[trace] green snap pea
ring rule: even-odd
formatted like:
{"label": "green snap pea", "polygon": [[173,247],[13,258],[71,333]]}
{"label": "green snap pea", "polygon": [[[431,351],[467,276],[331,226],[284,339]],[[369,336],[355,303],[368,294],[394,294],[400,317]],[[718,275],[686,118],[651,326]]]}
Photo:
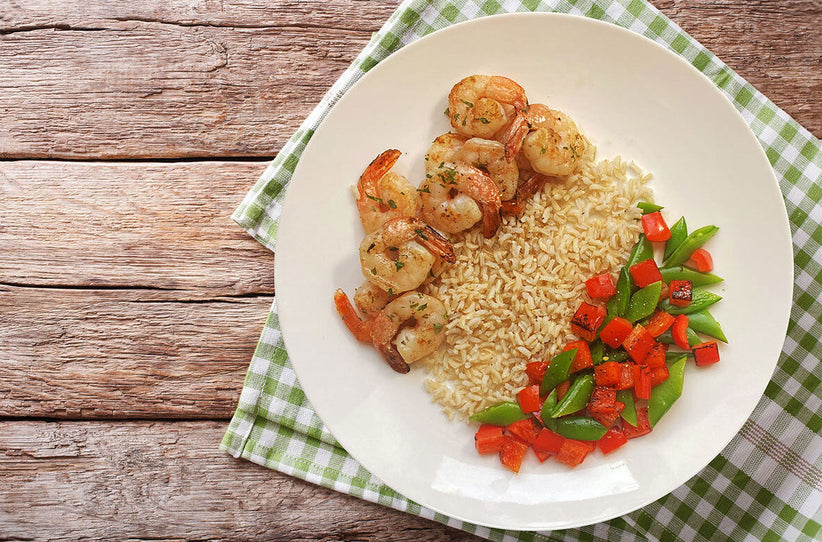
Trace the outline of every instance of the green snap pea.
{"label": "green snap pea", "polygon": [[523,413],[519,405],[515,402],[505,401],[492,406],[480,411],[469,417],[469,420],[481,423],[486,423],[501,426],[506,426],[516,421],[527,418],[528,414]]}
{"label": "green snap pea", "polygon": [[707,309],[704,309],[688,315],[689,321],[689,328],[692,328],[694,331],[708,335],[721,341],[727,343],[727,339],[722,330],[719,323]]}
{"label": "green snap pea", "polygon": [[561,400],[552,410],[549,417],[556,418],[570,414],[579,411],[587,405],[595,385],[594,378],[592,374],[585,374],[575,379],[568,391]]}
{"label": "green snap pea", "polygon": [[[704,341],[700,338],[694,330],[689,327],[686,332],[686,334],[689,346],[693,347]],[[667,330],[657,337],[657,340],[665,344],[675,344],[673,339],[671,329]]]}
{"label": "green snap pea", "polygon": [[598,365],[603,362],[604,344],[601,340],[598,339],[590,345],[590,349],[592,360],[593,365]]}
{"label": "green snap pea", "polygon": [[714,235],[718,232],[719,228],[713,225],[709,225],[698,229],[691,233],[671,254],[668,258],[663,261],[663,267],[669,267],[678,266],[686,262],[694,251],[700,248]]}
{"label": "green snap pea", "polygon": [[631,297],[627,309],[624,314],[625,319],[633,323],[652,314],[655,310],[659,301],[662,288],[662,282],[658,281],[636,291]]}
{"label": "green snap pea", "polygon": [[555,420],[550,416],[551,412],[557,403],[557,390],[555,389],[549,393],[544,402],[540,415],[544,425],[549,429],[555,432]]}
{"label": "green snap pea", "polygon": [[607,303],[607,311],[608,315],[614,317],[623,315],[627,308],[631,295],[631,291],[632,281],[628,267],[626,266],[620,270],[616,285],[616,293]]}
{"label": "green snap pea", "polygon": [[626,360],[628,357],[628,353],[621,349],[613,349],[607,346],[603,348],[603,354],[602,361],[605,362],[613,361],[620,362]]}
{"label": "green snap pea", "polygon": [[546,371],[540,387],[540,395],[545,395],[553,389],[559,384],[568,378],[570,372],[570,368],[577,351],[577,349],[572,349],[561,353],[552,359],[548,368]]}
{"label": "green snap pea", "polygon": [[702,273],[683,266],[665,268],[659,269],[665,283],[669,283],[673,280],[690,280],[693,287],[705,286],[717,283],[722,282],[723,278],[710,273]]}
{"label": "green snap pea", "polygon": [[585,416],[566,416],[561,418],[556,419],[556,427],[555,432],[566,438],[577,440],[588,441],[600,440],[609,429],[592,418]]}
{"label": "green snap pea", "polygon": [[630,389],[626,390],[621,390],[617,391],[616,400],[624,403],[625,406],[621,413],[621,417],[626,421],[635,427],[637,426],[637,415],[635,402],[632,391]]}
{"label": "green snap pea", "polygon": [[681,354],[676,362],[675,360],[668,368],[669,374],[668,378],[653,388],[652,387],[651,396],[648,402],[648,417],[652,428],[669,409],[674,402],[681,396],[684,380],[684,374],[687,357],[685,354]]}
{"label": "green snap pea", "polygon": [[663,261],[669,257],[681,244],[688,236],[687,229],[687,225],[684,217],[682,217],[670,227],[671,238],[666,242],[664,252]]}
{"label": "green snap pea", "polygon": [[641,201],[637,203],[637,207],[641,210],[643,214],[647,214],[659,211],[665,207],[649,202]]}
{"label": "green snap pea", "polygon": [[633,248],[625,267],[628,267],[645,260],[653,258],[653,247],[651,243],[644,234],[640,234],[638,241]]}
{"label": "green snap pea", "polygon": [[687,306],[679,307],[671,304],[669,299],[665,299],[659,304],[659,308],[672,315],[689,314],[700,311],[712,305],[722,299],[722,297],[701,287],[699,288],[693,288],[692,299],[691,303]]}

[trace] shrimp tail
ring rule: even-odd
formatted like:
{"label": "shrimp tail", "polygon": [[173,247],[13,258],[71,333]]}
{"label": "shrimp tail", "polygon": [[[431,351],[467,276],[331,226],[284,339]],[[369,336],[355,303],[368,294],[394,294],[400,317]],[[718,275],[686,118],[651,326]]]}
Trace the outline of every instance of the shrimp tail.
{"label": "shrimp tail", "polygon": [[393,321],[384,313],[380,313],[375,317],[371,332],[371,339],[376,349],[383,357],[389,366],[396,372],[404,374],[410,372],[410,366],[404,361],[396,347],[392,341],[395,338],[400,326]]}
{"label": "shrimp tail", "polygon": [[502,213],[518,216],[524,209],[525,202],[535,194],[540,191],[550,177],[534,172],[520,182],[516,195],[512,200],[506,202],[502,202]]}
{"label": "shrimp tail", "polygon": [[360,178],[358,184],[359,200],[373,199],[382,205],[377,188],[377,183],[384,175],[390,171],[401,155],[401,151],[394,149],[388,149],[376,157],[366,168]]}
{"label": "shrimp tail", "polygon": [[483,234],[485,238],[490,238],[494,236],[501,224],[501,216],[502,202],[497,198],[496,202],[487,203],[482,206],[482,220]]}
{"label": "shrimp tail", "polygon": [[529,132],[530,128],[526,115],[521,112],[518,113],[501,138],[501,142],[505,145],[505,157],[508,162],[512,162],[519,153],[525,138]]}
{"label": "shrimp tail", "polygon": [[341,289],[337,289],[334,294],[334,300],[337,311],[345,324],[357,340],[367,343],[372,343],[372,335],[373,319],[362,320],[357,314],[347,295]]}
{"label": "shrimp tail", "polygon": [[454,263],[456,260],[455,252],[453,246],[449,240],[428,224],[424,224],[424,227],[415,230],[423,245],[427,248],[434,254],[438,256],[448,263]]}

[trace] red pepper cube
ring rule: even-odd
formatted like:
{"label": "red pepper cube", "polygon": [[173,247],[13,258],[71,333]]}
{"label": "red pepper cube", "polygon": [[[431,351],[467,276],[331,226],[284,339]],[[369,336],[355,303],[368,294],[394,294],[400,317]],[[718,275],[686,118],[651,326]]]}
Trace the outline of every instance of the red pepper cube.
{"label": "red pepper cube", "polygon": [[610,361],[594,366],[594,373],[595,381],[597,386],[615,386],[619,384],[621,371],[619,363],[614,361]]}
{"label": "red pepper cube", "polygon": [[626,319],[621,317],[615,317],[609,322],[603,328],[600,332],[600,337],[604,343],[613,348],[618,348],[632,331],[633,327],[632,323]]}
{"label": "red pepper cube", "polygon": [[693,296],[693,288],[691,280],[673,280],[670,282],[669,293],[669,300],[672,305],[679,307],[686,307],[692,302]]}
{"label": "red pepper cube", "polygon": [[516,473],[519,472],[520,467],[528,448],[528,444],[514,436],[504,434],[502,447],[499,454],[500,461],[502,465]]}
{"label": "red pepper cube", "polygon": [[594,412],[589,412],[592,418],[601,424],[606,427],[610,427],[614,425],[617,419],[619,419],[621,413],[625,406],[623,402],[616,401],[615,406],[609,409],[605,409]]}
{"label": "red pepper cube", "polygon": [[666,365],[662,365],[664,366],[651,368],[651,381],[652,387],[654,387],[666,380],[669,376],[669,371]]}
{"label": "red pepper cube", "polygon": [[667,345],[659,342],[656,342],[651,350],[645,360],[645,364],[652,369],[666,366],[666,359]]}
{"label": "red pepper cube", "polygon": [[671,237],[671,233],[669,228],[660,211],[651,213],[646,214],[641,217],[643,230],[648,240],[654,242],[663,242],[669,240]]}
{"label": "red pepper cube", "polygon": [[687,333],[689,322],[688,315],[682,314],[676,317],[671,329],[674,342],[676,346],[683,350],[690,350],[690,345],[687,337]]}
{"label": "red pepper cube", "polygon": [[700,272],[706,273],[713,270],[713,263],[711,255],[708,251],[703,248],[699,248],[692,253],[689,260],[685,265],[692,268],[696,268]]}
{"label": "red pepper cube", "polygon": [[538,385],[542,382],[545,373],[550,363],[551,362],[546,361],[544,362],[532,362],[526,363],[525,372],[529,380],[529,384],[534,385],[534,384]]}
{"label": "red pepper cube", "polygon": [[575,356],[570,368],[570,372],[576,372],[593,366],[593,362],[589,346],[587,342],[583,340],[579,340],[568,343],[562,350],[565,351],[577,349]]}
{"label": "red pepper cube", "polygon": [[591,394],[588,405],[589,411],[607,409],[611,409],[614,407],[616,400],[616,390],[608,387],[600,386],[595,386]]}
{"label": "red pepper cube", "polygon": [[549,429],[543,428],[532,445],[535,452],[542,452],[554,454],[558,453],[562,444],[565,440],[565,437],[551,431]]}
{"label": "red pepper cube", "polygon": [[531,413],[540,410],[540,396],[539,394],[540,384],[535,384],[523,388],[518,394],[518,400],[522,411],[526,413]]}
{"label": "red pepper cube", "polygon": [[627,439],[636,438],[647,434],[651,432],[651,428],[648,417],[647,407],[639,407],[636,409],[637,419],[637,425],[636,427],[626,422],[623,423],[623,432]]}
{"label": "red pepper cube", "polygon": [[616,286],[613,277],[609,274],[600,274],[586,281],[586,288],[589,296],[594,299],[607,299],[616,294]]}
{"label": "red pepper cube", "polygon": [[720,360],[717,341],[711,340],[702,343],[693,347],[693,352],[697,366],[705,366],[713,364]]}
{"label": "red pepper cube", "polygon": [[502,449],[503,439],[503,427],[489,424],[482,424],[475,435],[475,446],[479,454],[484,454],[497,453]]}
{"label": "red pepper cube", "polygon": [[659,269],[655,261],[651,258],[640,262],[629,267],[629,271],[636,285],[641,288],[662,280],[663,278]]}
{"label": "red pepper cube", "polygon": [[634,385],[634,370],[635,364],[630,362],[619,363],[620,369],[620,378],[619,382],[616,386],[617,390],[631,389]]}
{"label": "red pepper cube", "polygon": [[636,363],[644,363],[656,342],[649,332],[640,324],[636,324],[631,332],[622,343],[622,346]]}
{"label": "red pepper cube", "polygon": [[538,460],[542,463],[543,463],[553,455],[554,454],[552,454],[548,452],[538,451],[534,449],[534,453]]}
{"label": "red pepper cube", "polygon": [[577,310],[571,321],[571,326],[572,332],[581,338],[589,342],[595,340],[597,332],[606,315],[606,308],[583,302]]}
{"label": "red pepper cube", "polygon": [[614,426],[609,428],[609,429],[601,439],[596,442],[603,454],[608,454],[627,443],[627,439],[624,434],[621,428],[617,426]]}
{"label": "red pepper cube", "polygon": [[590,444],[584,442],[571,439],[566,439],[561,446],[556,458],[559,461],[569,466],[573,467],[582,463],[591,450]]}
{"label": "red pepper cube", "polygon": [[646,365],[640,365],[638,368],[638,375],[634,384],[634,394],[637,399],[650,399],[652,386],[651,369]]}
{"label": "red pepper cube", "polygon": [[656,338],[667,330],[674,322],[674,316],[664,311],[656,311],[649,321],[646,328],[651,335]]}
{"label": "red pepper cube", "polygon": [[519,420],[510,424],[506,428],[506,432],[509,434],[517,437],[524,442],[530,445],[534,442],[541,429],[541,425],[534,418],[530,417],[525,419]]}

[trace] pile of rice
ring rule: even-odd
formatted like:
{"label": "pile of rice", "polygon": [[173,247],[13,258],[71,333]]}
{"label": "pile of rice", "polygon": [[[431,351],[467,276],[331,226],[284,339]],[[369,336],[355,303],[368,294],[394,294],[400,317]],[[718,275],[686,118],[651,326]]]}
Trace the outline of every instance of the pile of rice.
{"label": "pile of rice", "polygon": [[573,336],[570,330],[570,320],[582,300],[588,300],[584,282],[595,275],[607,272],[615,274],[624,263],[641,230],[637,201],[652,201],[652,193],[646,182],[652,177],[619,158],[596,161],[596,148],[589,143],[579,173],[551,182],[527,204],[520,218],[507,217],[494,237],[486,240],[478,227],[453,239],[458,260],[424,291],[442,300],[449,313],[444,346],[420,363],[428,370],[427,390],[450,418],[463,418],[503,400],[515,400],[515,393],[528,383],[524,363],[551,359]]}

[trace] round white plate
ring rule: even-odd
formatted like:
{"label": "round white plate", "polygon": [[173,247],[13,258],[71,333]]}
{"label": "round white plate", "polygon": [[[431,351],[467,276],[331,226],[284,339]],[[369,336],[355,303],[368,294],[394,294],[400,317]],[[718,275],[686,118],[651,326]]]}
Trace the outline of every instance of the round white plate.
{"label": "round white plate", "polygon": [[[284,339],[293,365],[310,402],[339,442],[367,469],[409,499],[455,518],[492,527],[528,530],[568,528],[610,519],[655,501],[696,475],[735,435],[757,404],[775,367],[785,334],[792,292],[791,242],[785,208],[769,163],[746,123],[715,86],[689,64],[651,41],[623,29],[586,18],[551,14],[521,14],[489,17],[453,26],[409,45],[375,67],[340,100],[311,139],[291,181],[279,231],[276,262],[276,290]],[[653,173],[656,199],[671,222],[684,214],[691,230],[710,223],[722,228],[710,244],[717,272],[727,280],[713,289],[725,297],[713,310],[732,344],[721,347],[722,362],[708,368],[687,367],[684,394],[650,435],[633,441],[608,456],[594,451],[581,466],[571,469],[551,460],[541,465],[531,453],[517,476],[503,469],[495,456],[478,456],[473,447],[473,426],[448,420],[423,389],[424,374],[418,367],[406,376],[394,373],[371,347],[356,343],[334,310],[332,294],[339,286],[350,294],[363,281],[356,250],[363,236],[351,190],[365,166],[384,149],[397,148],[405,152],[395,168],[416,183],[423,178],[423,155],[431,140],[450,128],[444,113],[450,88],[462,77],[476,73],[506,75],[523,85],[531,102],[544,102],[569,114],[598,148],[600,158],[619,154]]]}

